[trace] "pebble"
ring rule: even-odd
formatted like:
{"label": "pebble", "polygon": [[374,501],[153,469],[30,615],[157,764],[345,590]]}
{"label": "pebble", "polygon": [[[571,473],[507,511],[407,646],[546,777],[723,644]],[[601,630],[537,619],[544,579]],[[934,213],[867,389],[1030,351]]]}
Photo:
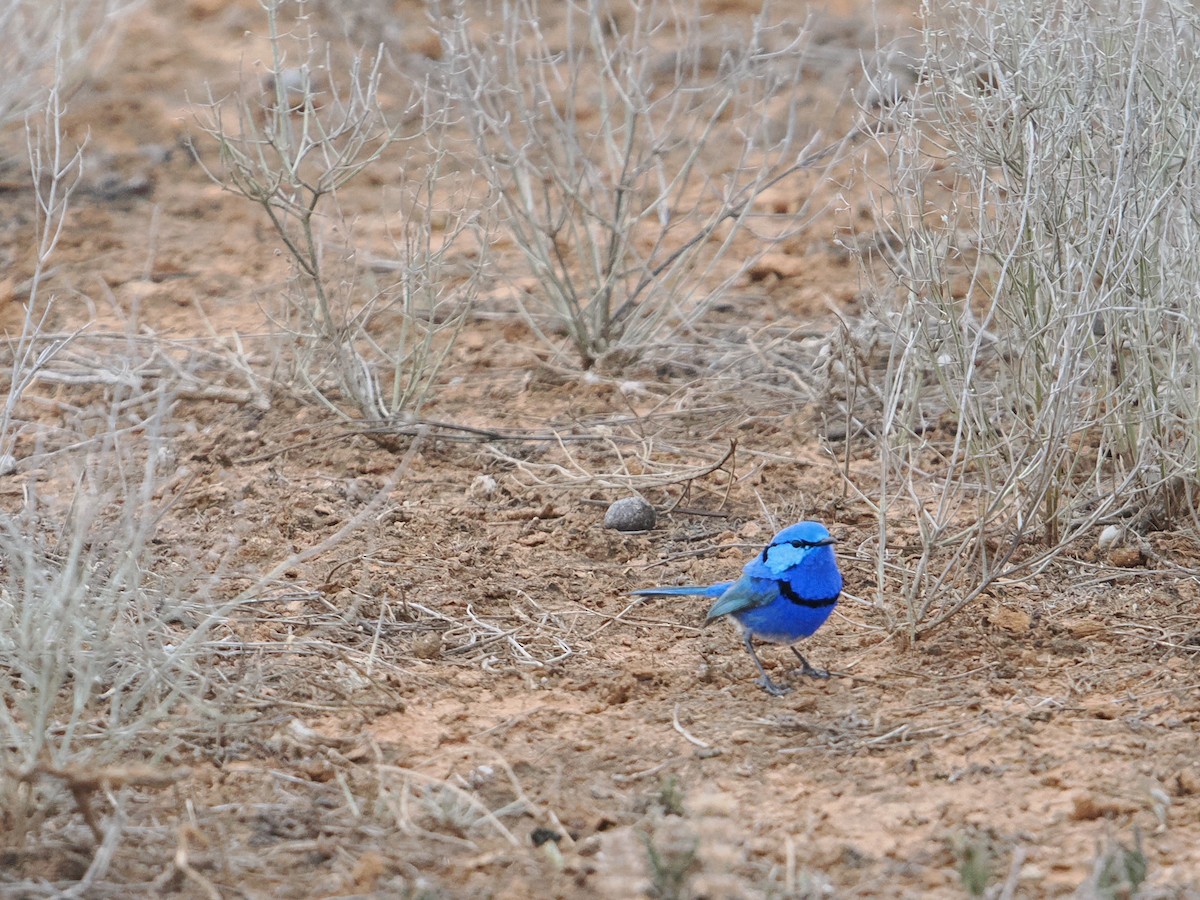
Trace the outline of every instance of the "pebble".
{"label": "pebble", "polygon": [[1117,547],[1108,551],[1107,558],[1108,563],[1114,567],[1127,568],[1139,567],[1145,564],[1145,555],[1140,547],[1134,546],[1132,547]]}
{"label": "pebble", "polygon": [[1097,541],[1098,546],[1101,551],[1107,551],[1115,547],[1123,539],[1124,535],[1123,529],[1119,526],[1114,524],[1110,524],[1103,529],[1100,534]]}
{"label": "pebble", "polygon": [[604,519],[604,527],[624,532],[648,531],[656,526],[657,516],[653,506],[640,497],[627,497],[615,501],[608,507]]}
{"label": "pebble", "polygon": [[440,632],[432,631],[417,636],[412,640],[412,654],[421,659],[431,659],[439,657],[442,651],[442,636]]}

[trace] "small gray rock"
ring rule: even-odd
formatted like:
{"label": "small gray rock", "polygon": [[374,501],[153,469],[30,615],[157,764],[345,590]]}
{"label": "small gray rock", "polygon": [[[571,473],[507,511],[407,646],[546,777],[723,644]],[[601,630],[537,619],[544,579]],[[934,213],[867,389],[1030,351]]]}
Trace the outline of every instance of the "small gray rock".
{"label": "small gray rock", "polygon": [[614,502],[609,506],[604,519],[604,527],[626,532],[646,531],[655,528],[657,517],[654,507],[640,497],[627,497]]}

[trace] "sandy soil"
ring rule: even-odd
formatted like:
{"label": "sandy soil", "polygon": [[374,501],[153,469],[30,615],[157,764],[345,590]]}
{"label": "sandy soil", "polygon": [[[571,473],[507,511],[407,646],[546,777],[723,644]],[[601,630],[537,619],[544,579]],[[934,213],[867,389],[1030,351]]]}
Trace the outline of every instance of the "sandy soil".
{"label": "sandy soil", "polygon": [[[425,440],[379,510],[333,551],[302,566],[282,590],[228,627],[246,648],[237,661],[246,707],[220,732],[201,733],[160,766],[189,772],[168,790],[139,792],[101,894],[279,897],[963,896],[964,867],[986,870],[994,897],[1071,895],[1104,856],[1140,841],[1149,865],[1148,896],[1200,895],[1199,713],[1193,541],[1179,534],[1151,535],[1142,565],[1110,569],[1087,547],[1033,583],[996,590],[932,635],[910,644],[874,605],[873,516],[838,474],[844,460],[869,466],[869,448],[826,438],[821,406],[790,387],[840,312],[854,312],[860,273],[831,240],[853,215],[821,220],[709,322],[725,350],[698,349],[696,368],[642,365],[616,375],[582,375],[547,355],[515,316],[486,315],[468,323],[427,417],[519,433],[612,434],[613,441],[568,445],[582,471],[617,471],[620,452],[697,469],[737,454],[712,473],[645,492],[660,510],[684,502],[651,532],[625,535],[600,527],[606,504],[622,494],[597,482],[536,484],[537,464],[564,460],[554,442]],[[137,16],[115,61],[72,99],[69,134],[88,138],[88,171],[54,264],[62,327],[111,322],[187,346],[227,347],[237,333],[253,361],[269,366],[268,317],[288,271],[261,211],[215,187],[180,145],[195,130],[188,98],[230,91],[263,48],[257,3],[245,0],[155,3]],[[261,404],[186,397],[176,405],[176,451],[187,485],[162,527],[162,540],[193,559],[236,538],[235,566],[260,574],[294,551],[320,543],[362,510],[406,456],[406,440],[385,448],[279,387]],[[731,628],[702,628],[703,599],[630,599],[634,587],[729,578],[778,526],[802,517],[824,519],[838,536],[848,598],[804,652],[836,675],[823,683],[791,675],[786,652],[765,648],[764,663],[795,690],[780,699],[763,694]],[[9,852],[0,863],[0,881],[68,881],[84,871],[95,849],[74,810],[42,845]],[[0,315],[11,330],[30,269],[31,196],[17,166],[4,173]],[[418,3],[361,4],[360,40],[378,35],[414,59],[435,49]],[[866,3],[813,8],[846,67],[813,78],[843,83],[873,39]],[[800,182],[789,189],[841,191],[844,211],[863,201],[854,187]],[[734,21],[750,6],[731,0],[710,7]],[[886,26],[904,27],[907,11],[893,7]],[[365,199],[360,224],[369,234],[374,213]]]}

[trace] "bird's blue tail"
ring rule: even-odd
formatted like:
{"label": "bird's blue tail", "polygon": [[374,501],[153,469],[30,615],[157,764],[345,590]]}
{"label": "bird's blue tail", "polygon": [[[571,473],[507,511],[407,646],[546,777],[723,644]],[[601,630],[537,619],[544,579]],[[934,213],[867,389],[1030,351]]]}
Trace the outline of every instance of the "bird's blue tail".
{"label": "bird's blue tail", "polygon": [[696,596],[717,597],[723,594],[734,582],[730,581],[706,586],[682,586],[674,587],[670,586],[658,587],[636,590],[630,593],[637,595],[650,596]]}

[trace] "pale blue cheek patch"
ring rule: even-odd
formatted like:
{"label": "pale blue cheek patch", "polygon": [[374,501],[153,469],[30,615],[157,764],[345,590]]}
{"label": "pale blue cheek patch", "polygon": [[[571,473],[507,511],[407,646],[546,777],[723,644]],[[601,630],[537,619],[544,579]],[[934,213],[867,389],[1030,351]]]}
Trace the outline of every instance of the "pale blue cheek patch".
{"label": "pale blue cheek patch", "polygon": [[806,547],[797,548],[790,543],[781,543],[769,547],[766,553],[766,567],[774,575],[778,576],[800,563],[810,548]]}

